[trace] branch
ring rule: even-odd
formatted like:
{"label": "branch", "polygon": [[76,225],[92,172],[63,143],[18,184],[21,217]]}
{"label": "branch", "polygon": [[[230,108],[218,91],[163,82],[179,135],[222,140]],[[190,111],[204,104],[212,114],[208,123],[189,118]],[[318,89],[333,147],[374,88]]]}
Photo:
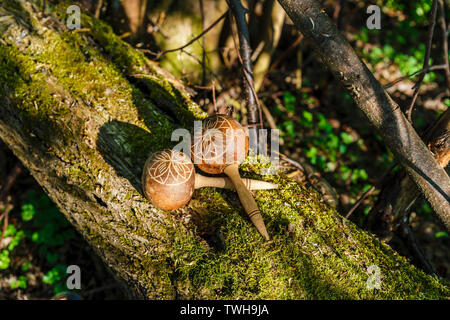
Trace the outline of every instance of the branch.
{"label": "branch", "polygon": [[415,259],[422,269],[429,274],[433,274],[438,275],[438,274],[434,267],[425,255],[423,251],[419,245],[409,224],[409,218],[406,222],[402,222],[399,228],[397,233],[403,242],[410,252],[411,256]]}
{"label": "branch", "polygon": [[286,58],[290,52],[298,46],[301,42],[303,38],[303,34],[300,34],[295,40],[274,62],[264,76],[264,77],[261,84],[261,88],[263,88],[266,81],[270,73]]}
{"label": "branch", "polygon": [[422,69],[421,69],[413,73],[399,78],[383,86],[384,89],[387,89],[404,80],[414,76],[418,74],[422,74],[423,73],[425,74],[432,71],[439,70],[445,70],[446,66],[447,65],[434,65],[436,66],[432,66]]}
{"label": "branch", "polygon": [[157,60],[167,53],[178,51],[183,49],[190,45],[202,37],[221,21],[221,20],[225,18],[228,12],[228,11],[223,14],[214,22],[207,28],[201,33],[197,36],[184,45],[180,47],[172,49],[170,49],[157,53],[151,51],[146,49],[145,50],[139,50],[142,51],[147,52],[151,54],[155,55],[155,60]]}
{"label": "branch", "polygon": [[[202,85],[203,87],[206,83],[206,71],[205,67],[206,59],[206,40],[204,36],[202,38]],[[204,11],[203,0],[199,0],[200,12],[201,16],[202,32],[203,33],[205,29],[205,20]]]}
{"label": "branch", "polygon": [[[246,9],[242,5],[241,0],[227,0],[229,6],[232,11],[235,18],[238,31],[240,51],[240,57],[246,81],[244,81],[246,95],[248,106],[247,105],[248,113],[248,122],[250,126],[258,124],[262,127],[262,116],[261,109],[258,105],[257,98],[253,83],[254,83],[251,62],[251,54],[250,39],[247,24],[245,18]],[[255,140],[249,144],[255,146],[257,137],[250,135],[250,139]]]}
{"label": "branch", "polygon": [[392,99],[357,55],[346,39],[339,31],[318,2],[314,0],[278,0],[296,26],[312,44],[317,54],[353,98],[357,106],[366,116],[371,124],[379,133],[388,147],[392,150],[397,160],[406,170],[419,189],[430,203],[438,216],[447,228],[450,229],[450,205],[449,207],[450,180],[445,170],[441,168],[409,122],[406,119],[398,106]]}
{"label": "branch", "polygon": [[[437,0],[433,0],[431,11],[431,18],[430,25],[428,31],[426,50],[423,67],[422,69],[428,68],[428,66],[431,50],[433,35],[436,22],[437,8]],[[422,73],[419,78],[417,82],[412,89],[415,89],[411,102],[406,112],[407,118],[411,124],[412,122],[412,112],[414,105],[419,93],[420,87],[425,77],[425,73]]]}
{"label": "branch", "polygon": [[[420,195],[414,183],[408,176],[404,170],[400,170],[392,177],[384,182],[374,206],[372,207],[367,220],[367,229],[374,233],[380,238],[386,241],[390,240],[394,234],[402,234],[399,229],[404,222],[408,215],[412,206]],[[450,109],[448,109],[431,125],[426,130],[422,137],[438,163],[442,168],[446,167],[450,158]]]}
{"label": "branch", "polygon": [[372,187],[362,195],[348,212],[345,217],[348,219],[351,215],[360,205],[367,197],[367,196],[371,194],[375,189],[380,187],[386,178],[392,171],[396,166],[396,162],[394,164],[390,166]]}
{"label": "branch", "polygon": [[[240,63],[243,69],[243,73],[246,80],[250,88],[251,94],[254,98],[256,102],[259,113],[261,112],[261,109],[259,100],[254,87],[254,83],[251,77],[247,71],[244,66],[244,63],[239,51],[235,36],[233,32],[232,37],[237,54]],[[260,126],[262,127],[262,121],[259,122],[255,124],[250,124],[249,122],[249,127],[253,127]],[[258,118],[262,119],[261,113]]]}
{"label": "branch", "polygon": [[285,19],[285,12],[279,4],[274,0],[264,2],[264,11],[263,18],[259,26],[262,30],[261,31],[263,38],[260,43],[261,49],[262,49],[254,64],[254,71],[255,85],[254,85],[256,92],[259,92],[266,73],[269,69],[271,60],[280,39]]}
{"label": "branch", "polygon": [[445,15],[445,8],[443,0],[439,0],[440,12],[440,28],[441,26],[443,52],[445,67],[446,80],[447,86],[447,90],[449,90],[450,86],[450,67],[448,55],[448,34]]}
{"label": "branch", "polygon": [[17,163],[6,180],[4,184],[0,189],[0,202],[2,202],[6,197],[11,188],[14,184],[19,175],[22,173],[22,166],[18,163]]}

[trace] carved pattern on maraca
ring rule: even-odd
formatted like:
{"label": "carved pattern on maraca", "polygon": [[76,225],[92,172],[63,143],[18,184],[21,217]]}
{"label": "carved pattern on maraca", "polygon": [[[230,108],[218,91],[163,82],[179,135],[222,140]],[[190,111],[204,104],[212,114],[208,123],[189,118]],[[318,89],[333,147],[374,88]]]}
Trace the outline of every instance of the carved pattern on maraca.
{"label": "carved pattern on maraca", "polygon": [[194,172],[191,160],[182,152],[171,150],[173,151],[162,151],[157,153],[152,160],[150,167],[148,168],[149,176],[158,183],[166,185],[179,185],[184,183],[190,179]]}
{"label": "carved pattern on maraca", "polygon": [[[197,135],[194,140],[194,146],[193,151],[196,158],[209,163],[225,164],[224,157],[230,144],[235,143],[235,138],[238,138],[238,144],[244,141],[239,141],[239,139],[245,139],[245,134],[243,130],[238,130],[234,129],[233,124],[224,116],[218,115],[212,118],[204,120],[202,130],[202,136]],[[237,159],[233,159],[234,162]]]}

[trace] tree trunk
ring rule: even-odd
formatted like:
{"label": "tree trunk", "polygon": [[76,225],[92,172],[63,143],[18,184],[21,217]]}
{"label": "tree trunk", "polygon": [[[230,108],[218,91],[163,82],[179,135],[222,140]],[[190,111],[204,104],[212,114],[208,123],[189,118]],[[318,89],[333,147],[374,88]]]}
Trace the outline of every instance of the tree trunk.
{"label": "tree trunk", "polygon": [[[412,206],[420,195],[420,193],[416,186],[406,173],[405,170],[401,170],[383,184],[377,202],[372,209],[368,217],[367,224],[367,229],[374,233],[380,238],[386,241],[390,241],[401,225],[405,222],[409,223],[407,216]],[[433,125],[425,135],[424,140],[438,163],[445,169],[450,161],[450,110],[446,110],[441,116]]]}
{"label": "tree trunk", "polygon": [[392,99],[361,60],[345,38],[338,30],[321,5],[317,0],[278,0],[296,26],[312,44],[317,55],[330,70],[354,100],[356,105],[365,115],[370,123],[378,132],[386,144],[390,148],[399,164],[403,166],[420,191],[430,203],[438,217],[448,230],[450,230],[450,179],[446,172],[433,157],[410,123],[406,119],[398,105]]}
{"label": "tree trunk", "polygon": [[[205,188],[197,191],[188,206],[173,212],[166,212],[153,207],[141,194],[140,178],[146,157],[152,152],[171,146],[170,138],[173,128],[192,127],[194,120],[205,116],[179,82],[116,37],[108,26],[82,14],[82,29],[68,31],[64,24],[66,8],[62,5],[51,9],[52,15],[44,15],[29,1],[3,1],[0,11],[0,138],[11,148],[69,220],[87,240],[119,279],[123,280],[135,297],[155,299],[192,298],[221,299],[298,299],[341,298],[388,299],[441,298],[450,297],[450,291],[445,281],[426,275],[373,236],[359,229],[325,204],[314,190],[303,188],[282,174],[262,177],[257,174],[261,165],[248,163],[241,166],[242,176],[267,180],[280,184],[279,190],[256,191],[256,199],[273,240],[267,242],[258,233],[246,216],[234,192]],[[381,278],[381,289],[372,289],[372,277],[367,270],[372,265],[378,266]]]}

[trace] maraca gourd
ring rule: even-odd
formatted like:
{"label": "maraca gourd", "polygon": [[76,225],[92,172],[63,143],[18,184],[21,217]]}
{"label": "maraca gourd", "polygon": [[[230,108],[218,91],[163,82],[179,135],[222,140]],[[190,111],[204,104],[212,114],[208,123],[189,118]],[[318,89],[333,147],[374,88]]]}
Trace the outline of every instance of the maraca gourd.
{"label": "maraca gourd", "polygon": [[[192,161],[184,153],[170,149],[157,152],[148,158],[145,164],[142,176],[142,181],[144,194],[151,202],[156,207],[167,210],[175,210],[187,204],[190,200],[195,189],[203,187],[214,187],[230,189],[234,189],[233,183],[227,177],[206,177],[196,173]],[[268,182],[250,179],[244,179],[244,184],[251,190],[260,190],[275,189],[279,186]]]}
{"label": "maraca gourd", "polygon": [[250,192],[245,186],[239,174],[238,165],[243,162],[248,152],[249,146],[249,140],[242,126],[235,120],[228,116],[219,114],[206,118],[203,122],[201,135],[197,134],[194,138],[194,143],[192,147],[192,156],[196,165],[202,170],[211,174],[216,174],[225,173],[232,181],[238,194],[242,204],[250,219],[260,233],[268,240],[270,239],[265,226],[262,216],[254,199]]}
{"label": "maraca gourd", "polygon": [[[226,189],[235,190],[235,187],[232,181],[227,177],[209,177],[201,175],[202,174],[195,173],[195,189],[206,187],[213,187]],[[243,178],[242,180],[246,188],[250,190],[266,190],[277,189],[278,185],[269,182],[251,179]]]}
{"label": "maraca gourd", "polygon": [[172,210],[180,208],[188,203],[194,191],[195,177],[195,173],[194,166],[190,159],[182,152],[170,150],[163,150],[156,153],[152,156],[148,158],[145,164],[142,177],[142,181],[144,194],[154,206],[167,210]]}

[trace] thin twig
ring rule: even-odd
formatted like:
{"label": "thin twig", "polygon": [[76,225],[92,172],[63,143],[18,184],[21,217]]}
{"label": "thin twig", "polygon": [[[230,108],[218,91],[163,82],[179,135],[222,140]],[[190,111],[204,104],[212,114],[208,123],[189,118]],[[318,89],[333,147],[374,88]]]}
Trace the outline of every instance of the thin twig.
{"label": "thin twig", "polygon": [[419,245],[409,224],[409,219],[406,219],[406,221],[403,221],[396,233],[400,236],[406,246],[409,250],[411,254],[422,266],[425,271],[430,274],[434,274],[438,275],[438,274],[434,267],[431,263],[426,257],[424,253]]}
{"label": "thin twig", "polygon": [[249,86],[251,93],[253,96],[255,100],[258,109],[259,115],[259,121],[257,124],[262,128],[263,128],[262,117],[262,115],[260,103],[253,84],[252,78],[248,73],[248,72],[245,67],[244,62],[240,54],[240,52],[236,41],[234,32],[233,31],[232,37],[237,54],[245,77]]}
{"label": "thin twig", "polygon": [[[204,36],[202,36],[202,85],[205,85],[206,83],[206,71],[205,67],[206,59],[206,53],[205,49],[206,45],[206,40]],[[205,20],[204,11],[203,0],[199,0],[200,12],[201,16],[202,32],[203,33],[205,29]]]}
{"label": "thin twig", "polygon": [[[201,64],[201,62],[196,56],[189,52],[183,49],[180,50],[180,51],[190,57],[194,60],[199,64]],[[218,79],[218,75],[217,75],[207,66],[205,66],[209,72],[211,76],[217,79]]]}
{"label": "thin twig", "polygon": [[261,109],[260,105],[259,100],[256,93],[253,85],[253,81],[251,80],[250,76],[247,71],[243,65],[242,57],[241,57],[239,53],[239,49],[237,48],[237,44],[235,40],[234,35],[233,37],[234,43],[236,48],[241,65],[243,67],[244,75],[245,76],[251,90],[252,94],[254,97],[260,114],[259,117],[260,120],[258,124],[262,127],[262,120]]}
{"label": "thin twig", "polygon": [[282,159],[298,168],[299,169],[304,173],[306,172],[305,168],[298,162],[279,152],[275,151],[275,153],[279,155],[281,159]]}
{"label": "thin twig", "polygon": [[155,60],[157,60],[167,53],[178,51],[183,49],[190,45],[202,37],[208,32],[215,26],[223,19],[225,18],[228,12],[228,11],[223,14],[214,22],[200,34],[194,38],[184,45],[180,47],[163,51],[158,53],[153,52],[149,50],[145,51],[149,53],[155,55]]}
{"label": "thin twig", "polygon": [[426,73],[437,70],[444,70],[446,67],[447,66],[443,64],[441,65],[429,66],[429,67],[419,70],[413,73],[399,78],[383,86],[384,89],[387,89],[404,80],[414,76],[418,74]]}
{"label": "thin twig", "polygon": [[[185,48],[179,48],[178,50],[187,55],[197,62],[197,63],[202,64],[202,62],[195,56],[189,52],[185,50],[183,49]],[[156,53],[148,49],[142,48],[134,48],[135,50],[154,55],[159,55],[159,53]],[[218,77],[209,67],[205,65],[206,68],[209,72],[211,76],[217,79],[218,79]],[[195,86],[202,89],[206,87],[203,86]]]}
{"label": "thin twig", "polygon": [[212,85],[211,83],[212,89],[212,95],[214,110],[216,114],[217,112],[216,98],[215,89],[215,83],[213,79],[212,81]]}
{"label": "thin twig", "polygon": [[99,19],[100,18],[101,10],[103,6],[103,0],[99,0],[95,11],[94,17],[97,19]]}
{"label": "thin twig", "polygon": [[[251,52],[248,28],[245,18],[245,13],[246,11],[239,0],[227,0],[228,6],[234,14],[236,22],[239,40],[239,44],[240,50],[239,50],[236,42],[233,27],[232,30],[232,37],[246,80],[246,90],[247,96],[249,125],[258,125],[263,128],[262,112],[254,85],[251,63]],[[250,145],[256,145],[256,141],[250,141]],[[258,111],[257,115],[254,111]],[[254,138],[256,140],[256,134]]]}
{"label": "thin twig", "polygon": [[265,120],[266,118],[268,123],[271,129],[277,129],[276,122],[272,115],[271,114],[269,110],[262,101],[261,103],[260,101],[261,105],[261,106],[265,116]]}
{"label": "thin twig", "polygon": [[440,19],[439,19],[441,30],[442,36],[443,56],[444,56],[445,70],[447,87],[447,91],[450,90],[450,67],[448,55],[448,38],[446,22],[445,13],[445,8],[443,0],[439,0],[440,12]]}
{"label": "thin twig", "polygon": [[[431,15],[430,24],[428,31],[426,50],[423,67],[422,69],[428,68],[429,61],[431,52],[432,41],[436,22],[437,8],[437,4],[438,0],[433,0],[431,11]],[[420,87],[424,79],[425,75],[426,74],[422,73],[419,78],[417,82],[412,89],[415,89],[411,102],[406,112],[406,115],[409,122],[412,123],[412,110],[419,93]]]}
{"label": "thin twig", "polygon": [[300,44],[303,38],[303,34],[300,34],[292,44],[284,51],[270,67],[269,69],[264,76],[264,77],[261,84],[261,88],[263,88],[268,77],[271,72],[277,67],[279,63],[284,60],[287,55]]}
{"label": "thin twig", "polygon": [[394,163],[393,165],[388,168],[388,169],[376,183],[358,199],[358,200],[348,212],[345,217],[346,218],[348,219],[351,215],[370,194],[383,183],[384,180],[391,171],[395,168],[396,164]]}
{"label": "thin twig", "polygon": [[22,171],[22,167],[21,166],[18,162],[12,170],[5,182],[2,189],[0,191],[0,202],[3,201],[7,194]]}
{"label": "thin twig", "polygon": [[0,237],[0,249],[2,248],[2,244],[6,230],[8,225],[9,213],[13,208],[13,207],[10,203],[5,209],[5,211],[2,216],[3,218],[3,228]]}

